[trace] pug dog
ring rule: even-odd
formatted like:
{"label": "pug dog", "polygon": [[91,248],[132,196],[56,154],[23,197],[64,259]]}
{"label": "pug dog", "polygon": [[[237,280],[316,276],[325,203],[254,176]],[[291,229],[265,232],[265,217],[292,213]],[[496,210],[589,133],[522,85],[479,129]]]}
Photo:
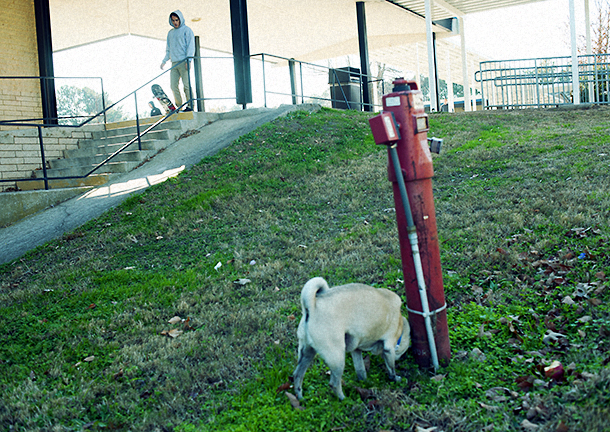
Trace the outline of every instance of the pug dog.
{"label": "pug dog", "polygon": [[342,401],[345,397],[342,390],[341,379],[344,369],[346,352],[351,353],[358,379],[362,380],[366,379],[366,372],[362,356],[362,350],[383,356],[390,380],[398,381],[402,378],[395,373],[395,361],[401,357],[410,346],[410,327],[408,321],[401,314],[401,300],[398,295],[386,289],[377,289],[363,284],[353,283],[331,288],[323,278],[317,277],[310,280],[304,285],[301,294],[302,317],[298,327],[298,362],[293,375],[295,394],[301,400],[304,375],[317,353],[331,370],[330,385],[337,397]]}

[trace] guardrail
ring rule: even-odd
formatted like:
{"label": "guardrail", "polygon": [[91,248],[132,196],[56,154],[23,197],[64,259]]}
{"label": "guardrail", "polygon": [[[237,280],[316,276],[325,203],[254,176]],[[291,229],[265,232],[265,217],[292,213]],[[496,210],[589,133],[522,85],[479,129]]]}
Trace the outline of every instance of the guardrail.
{"label": "guardrail", "polygon": [[[480,62],[480,70],[475,73],[475,80],[481,83],[481,90],[484,108],[491,109],[505,108],[550,107],[573,104],[572,61],[572,56],[493,61]],[[581,103],[604,104],[610,104],[610,54],[596,54],[578,56],[579,83],[578,88]]]}

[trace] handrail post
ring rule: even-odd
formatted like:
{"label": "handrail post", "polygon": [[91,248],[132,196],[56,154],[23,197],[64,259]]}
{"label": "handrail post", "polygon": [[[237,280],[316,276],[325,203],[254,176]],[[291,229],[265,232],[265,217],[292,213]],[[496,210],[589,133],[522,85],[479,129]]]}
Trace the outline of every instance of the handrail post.
{"label": "handrail post", "polygon": [[136,115],[136,124],[137,132],[138,144],[138,148],[141,152],[142,148],[141,141],[139,117],[137,99],[137,92],[134,92],[135,107]]}
{"label": "handrail post", "polygon": [[104,117],[104,128],[106,131],[107,125],[107,114],[106,110],[105,97],[103,84],[103,80],[100,76],[101,86],[102,108],[102,109]]}
{"label": "handrail post", "polygon": [[300,69],[300,74],[301,92],[301,103],[304,104],[304,96],[303,77],[303,62],[299,61]]}
{"label": "handrail post", "polygon": [[263,85],[264,103],[264,107],[267,107],[267,98],[266,83],[265,68],[265,64],[264,53],[261,53],[262,68],[263,76]]}
{"label": "handrail post", "polygon": [[46,162],[45,158],[43,140],[42,131],[42,127],[41,125],[37,125],[39,140],[40,149],[42,165],[42,168],[44,180],[45,190],[49,190],[48,178],[46,166]]}
{"label": "handrail post", "polygon": [[205,112],[205,107],[203,87],[202,72],[202,66],[200,48],[200,41],[199,36],[195,36],[195,50],[194,67],[196,86],[197,110],[199,112]]}
{"label": "handrail post", "polygon": [[297,104],[296,80],[295,71],[295,61],[292,57],[288,62],[289,66],[289,71],[291,90],[292,104],[295,105]]}

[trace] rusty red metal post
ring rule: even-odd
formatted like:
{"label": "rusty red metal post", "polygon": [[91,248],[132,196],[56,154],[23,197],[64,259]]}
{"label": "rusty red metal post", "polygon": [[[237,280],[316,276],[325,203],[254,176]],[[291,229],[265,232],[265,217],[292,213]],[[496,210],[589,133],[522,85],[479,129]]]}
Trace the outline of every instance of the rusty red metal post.
{"label": "rusty red metal post", "polygon": [[[428,118],[424,111],[422,94],[415,83],[399,79],[394,82],[394,91],[383,97],[384,114],[391,113],[399,127],[399,134],[388,143],[387,136],[378,139],[374,126],[382,122],[370,120],[377,144],[391,144],[388,148],[388,176],[393,185],[394,197],[409,320],[412,331],[412,348],[416,362],[423,367],[431,367],[436,359],[442,365],[448,363],[451,357],[440,255],[432,187],[433,165],[427,138]],[[416,245],[413,249],[409,238],[408,215],[404,208],[400,188],[392,158],[392,151],[399,161],[413,221],[416,231]],[[421,270],[423,270],[423,281],[417,279],[417,259],[421,259]],[[435,352],[431,352],[428,334],[433,333]],[[430,317],[431,325],[426,329],[426,316]]]}

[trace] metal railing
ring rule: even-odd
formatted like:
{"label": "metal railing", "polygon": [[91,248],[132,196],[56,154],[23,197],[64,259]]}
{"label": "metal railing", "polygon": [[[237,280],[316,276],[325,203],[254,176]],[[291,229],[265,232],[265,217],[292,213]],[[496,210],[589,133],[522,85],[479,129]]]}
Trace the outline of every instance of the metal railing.
{"label": "metal railing", "polygon": [[[158,75],[108,107],[105,107],[104,95],[102,86],[102,100],[103,110],[90,116],[66,116],[55,118],[41,118],[10,120],[0,120],[0,126],[7,126],[23,128],[37,128],[43,178],[20,178],[0,179],[0,183],[11,183],[44,180],[45,190],[49,190],[49,180],[62,180],[83,179],[90,176],[136,142],[138,143],[138,149],[142,150],[141,138],[164,121],[184,107],[191,104],[197,98],[191,98],[185,102],[175,111],[167,113],[142,131],[140,121],[137,98],[138,92],[188,60],[184,60],[175,64],[169,69]],[[45,155],[45,150],[43,128],[68,128],[77,129],[92,123],[97,119],[103,118],[103,124],[106,125],[106,114],[111,110],[132,97],[134,98],[135,109],[136,135],[101,162],[92,167],[86,174],[75,176],[63,176],[49,177],[47,173],[47,163]],[[60,120],[74,119],[85,118],[82,122],[75,124],[61,124]],[[57,79],[45,77],[0,77],[2,79]]]}
{"label": "metal railing", "polygon": [[[42,174],[42,178],[0,178],[0,184],[44,180],[45,189],[49,189],[49,180],[62,180],[83,179],[95,173],[132,145],[138,142],[138,149],[142,150],[142,137],[169,118],[174,112],[166,114],[144,129],[141,126],[138,105],[138,97],[142,90],[188,60],[183,60],[145,83],[119,100],[107,106],[102,78],[94,78],[100,80],[101,110],[95,114],[63,116],[55,118],[36,118],[12,120],[0,120],[0,126],[9,126],[21,128],[36,128],[37,132]],[[287,98],[294,104],[310,102],[325,103],[335,108],[375,110],[381,106],[373,102],[366,104],[363,101],[364,86],[379,86],[383,95],[385,84],[384,80],[367,77],[354,68],[333,68],[268,54],[260,53],[250,57],[255,60],[260,59],[260,76],[257,76],[257,68],[253,68],[253,81],[262,84],[260,105],[269,106],[272,98],[285,104]],[[49,177],[47,171],[43,128],[66,128],[77,129],[90,124],[101,123],[106,127],[108,114],[114,109],[123,107],[127,103],[134,103],[136,134],[117,150],[82,175]],[[233,76],[233,57],[201,57],[197,56],[187,59],[194,62],[195,78],[195,88],[191,86],[191,97],[176,110],[196,104],[198,111],[205,111],[204,102],[236,100]],[[73,78],[23,77],[0,77],[0,79],[15,79],[56,80]],[[206,81],[213,84],[206,89],[207,94],[204,98],[202,74],[206,74]],[[201,67],[202,59],[219,67]],[[285,67],[271,70],[277,64],[287,65],[288,75]],[[189,73],[189,85],[192,78]]]}
{"label": "metal railing", "polygon": [[[481,62],[479,71],[475,72],[475,80],[480,83],[484,109],[502,108],[555,107],[561,105],[574,104],[572,76],[572,56]],[[610,55],[606,54],[578,55],[578,68],[579,78],[578,90],[581,103],[604,104],[610,104]]]}
{"label": "metal railing", "polygon": [[[252,54],[250,59],[259,59],[262,68],[263,104],[266,108],[272,99],[292,100],[292,104],[311,102],[327,104],[335,108],[373,111],[382,106],[373,102],[364,103],[364,88],[367,84],[381,87],[382,95],[385,84],[384,80],[365,75],[355,68],[334,68],[265,53]],[[288,75],[285,68],[278,68],[280,74],[275,74],[268,70],[277,64],[284,64],[288,66]],[[320,92],[321,88],[326,88],[329,93],[325,95],[326,91]],[[374,89],[370,87],[365,90]]]}

